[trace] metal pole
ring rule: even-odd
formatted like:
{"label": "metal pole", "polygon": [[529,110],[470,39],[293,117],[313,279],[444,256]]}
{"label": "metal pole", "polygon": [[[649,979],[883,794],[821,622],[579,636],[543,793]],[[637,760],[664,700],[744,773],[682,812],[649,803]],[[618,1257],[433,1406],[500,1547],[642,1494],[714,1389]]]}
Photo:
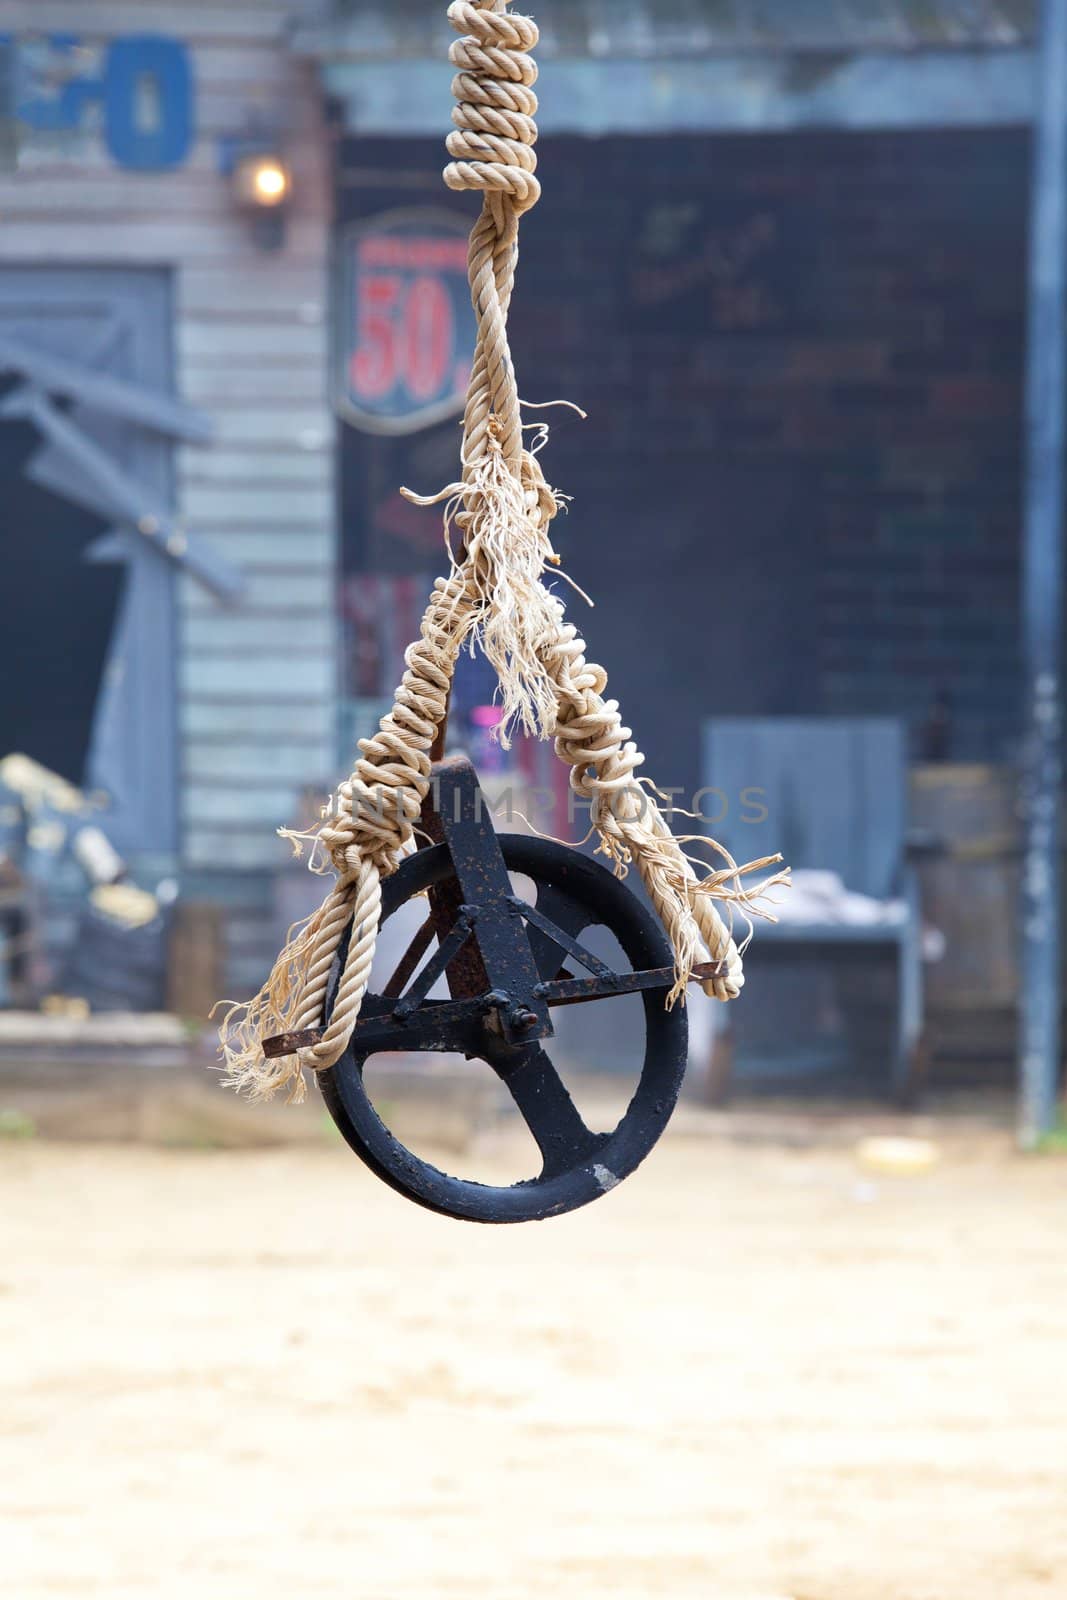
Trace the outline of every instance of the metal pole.
{"label": "metal pole", "polygon": [[16,95],[15,84],[15,47],[11,41],[0,41],[0,172],[7,173],[16,171],[18,166],[18,129],[15,116]]}
{"label": "metal pole", "polygon": [[1062,695],[1063,551],[1065,467],[1065,424],[1067,420],[1067,0],[1043,0],[1030,252],[1029,342],[1026,398],[1027,472],[1023,599],[1026,740],[1023,797],[1025,824],[1020,1051],[1020,1139],[1032,1149],[1055,1121],[1060,1049]]}

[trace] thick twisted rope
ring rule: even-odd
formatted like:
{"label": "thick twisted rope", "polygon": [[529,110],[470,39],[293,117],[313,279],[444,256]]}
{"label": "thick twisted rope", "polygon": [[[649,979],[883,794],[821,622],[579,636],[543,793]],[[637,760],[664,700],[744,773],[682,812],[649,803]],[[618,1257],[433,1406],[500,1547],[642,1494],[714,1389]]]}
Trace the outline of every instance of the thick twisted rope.
{"label": "thick twisted rope", "polygon": [[[555,750],[571,768],[572,790],[591,804],[591,820],[602,838],[602,846],[621,871],[634,862],[675,951],[678,975],[675,994],[682,992],[692,968],[708,959],[725,967],[724,973],[703,983],[708,996],[724,1001],[737,998],[744,984],[743,965],[737,945],[709,893],[700,893],[696,871],[680,847],[651,795],[634,781],[643,759],[622,720],[617,701],[604,699],[608,680],[606,670],[585,660],[585,645],[572,625],[562,626],[552,653],[553,671],[560,689],[560,710]],[[724,898],[751,905],[765,887],[751,893],[740,888],[739,879]]]}
{"label": "thick twisted rope", "polygon": [[490,449],[489,422],[495,416],[503,455],[513,473],[521,470],[522,426],[517,388],[507,335],[507,320],[517,264],[519,218],[540,199],[541,189],[536,175],[537,99],[533,88],[539,72],[530,52],[538,42],[538,29],[531,19],[505,13],[505,0],[454,0],[447,14],[452,25],[462,36],[450,49],[450,60],[459,70],[453,82],[455,130],[446,141],[452,159],[443,176],[451,190],[481,190],[484,194],[483,212],[471,236],[469,262],[472,299],[478,319],[478,341],[466,411],[463,459],[469,473]]}
{"label": "thick twisted rope", "polygon": [[[469,271],[478,335],[464,422],[463,479],[430,502],[449,501],[445,516],[463,529],[463,552],[450,577],[437,582],[394,705],[375,738],[360,743],[361,758],[316,837],[316,848],[336,873],[335,886],[317,913],[293,936],[256,1000],[230,1011],[221,1034],[230,1081],[260,1099],[285,1089],[293,1099],[305,1093],[305,1070],[320,1072],[333,1066],[348,1048],[368,986],[381,911],[382,884],[413,846],[415,829],[431,784],[431,751],[445,720],[456,661],[463,646],[476,638],[500,676],[505,723],[555,740],[558,756],[570,765],[572,790],[589,803],[602,850],[622,874],[635,864],[676,951],[675,999],[683,993],[695,966],[711,960],[723,969],[704,989],[720,1001],[736,998],[744,982],[740,952],[715,900],[753,909],[767,884],[746,890],[736,865],[701,879],[636,773],[643,761],[614,701],[605,699],[607,673],[585,659],[585,643],[565,620],[563,604],[542,582],[546,566],[558,565],[549,530],[559,506],[534,454],[524,448],[521,409],[506,328],[517,263],[519,218],[537,202],[535,23],[506,9],[507,0],[454,0],[447,15],[461,37],[451,49],[456,100],[445,180],[451,189],[482,191],[483,207],[470,239]],[[286,1033],[314,1039],[286,1058],[265,1060],[262,1041]],[[324,1012],[347,930],[351,930],[328,1024]]]}

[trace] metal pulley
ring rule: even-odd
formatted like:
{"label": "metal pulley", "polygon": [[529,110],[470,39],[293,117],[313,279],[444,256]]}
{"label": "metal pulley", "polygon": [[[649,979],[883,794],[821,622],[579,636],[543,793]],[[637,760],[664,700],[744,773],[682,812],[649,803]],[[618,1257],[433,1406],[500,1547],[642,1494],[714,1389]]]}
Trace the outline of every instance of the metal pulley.
{"label": "metal pulley", "polygon": [[[536,1220],[575,1210],[615,1188],[648,1155],[669,1122],[685,1072],[688,1037],[685,1007],[668,1004],[681,970],[724,1001],[736,999],[743,983],[741,955],[717,900],[750,908],[778,877],[750,890],[740,880],[778,857],[699,875],[637,771],[643,759],[598,666],[544,576],[560,566],[550,529],[563,501],[543,475],[539,443],[528,440],[507,335],[520,217],[536,203],[536,24],[498,0],[453,0],[448,17],[461,37],[451,50],[459,95],[444,181],[455,191],[483,191],[482,211],[472,230],[468,266],[478,339],[465,415],[461,482],[414,503],[442,506],[452,560],[449,575],[436,581],[394,703],[375,736],[362,741],[354,769],[317,834],[338,879],[319,913],[294,934],[257,997],[228,1014],[222,1042],[232,1084],[266,1099],[287,1088],[299,1098],[305,1069],[313,1067],[332,1116],[350,1145],[385,1182],[423,1207],[464,1220],[498,1223]],[[477,647],[497,673],[504,724],[552,741],[578,792],[597,801],[592,817],[605,849],[633,864],[646,886],[655,915],[601,864],[550,840],[497,836],[468,760],[443,761],[450,691],[459,655]],[[541,1151],[541,1173],[505,1189],[446,1175],[401,1145],[372,1104],[364,1071],[374,1056],[459,1053],[493,1072],[509,1092]],[[613,1133],[594,1132],[582,1119],[553,1060],[560,1008],[615,1000],[637,994],[643,1002],[643,1058],[633,1098]],[[428,903],[426,919],[381,993],[372,992],[377,931],[419,897]],[[398,793],[425,795],[428,758],[433,765],[432,806],[422,806],[423,847],[410,857],[411,818],[396,802]],[[621,954],[617,970],[595,952],[586,936],[610,934]],[[713,959],[690,968],[695,951]],[[642,803],[606,804],[628,794]],[[527,898],[512,877],[533,885]]]}
{"label": "metal pulley", "polygon": [[[676,1104],[687,1062],[688,1032],[685,1007],[665,1004],[676,977],[672,950],[657,920],[622,882],[598,862],[544,838],[497,835],[470,761],[457,757],[434,767],[436,808],[423,816],[432,842],[409,858],[385,885],[382,926],[418,897],[425,897],[428,914],[381,993],[366,995],[349,1049],[339,1063],[318,1079],[327,1107],[348,1144],[385,1183],[419,1205],[459,1220],[498,1224],[541,1220],[578,1209],[608,1193],[635,1170],[661,1138]],[[405,1147],[387,1127],[366,1090],[365,1067],[377,1055],[456,1053],[483,1064],[504,1083],[537,1143],[543,1164],[538,1176],[510,1187],[493,1187],[443,1173]],[[644,1048],[639,1080],[626,1113],[612,1133],[593,1133],[582,1119],[552,1059],[553,1017],[561,1007],[605,1002],[634,993],[643,998]],[[609,931],[625,958],[616,971],[590,949],[584,939],[593,928]],[[317,1038],[318,1034],[267,1041],[267,1056],[285,1055]],[[346,951],[342,945],[327,1006],[327,1023]],[[533,899],[518,895],[512,876],[533,885]],[[693,973],[698,980],[718,974],[710,964]],[[430,998],[443,979],[451,998]]]}

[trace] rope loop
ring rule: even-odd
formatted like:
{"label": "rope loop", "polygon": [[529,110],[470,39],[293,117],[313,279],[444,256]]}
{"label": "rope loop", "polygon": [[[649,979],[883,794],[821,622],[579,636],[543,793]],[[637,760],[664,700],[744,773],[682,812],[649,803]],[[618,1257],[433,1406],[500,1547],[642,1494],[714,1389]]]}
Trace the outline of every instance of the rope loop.
{"label": "rope loop", "polygon": [[[447,716],[450,689],[460,650],[476,640],[499,675],[506,730],[516,724],[554,741],[575,793],[589,804],[602,849],[621,875],[635,865],[675,950],[676,980],[671,1003],[683,995],[692,970],[709,958],[726,969],[704,988],[720,1001],[737,997],[744,981],[740,953],[716,900],[753,910],[764,890],[787,873],[748,891],[741,876],[771,862],[699,876],[638,774],[642,756],[615,700],[607,699],[608,673],[586,659],[586,645],[543,580],[546,567],[558,564],[548,531],[561,503],[543,475],[535,446],[527,450],[507,328],[517,260],[519,218],[541,197],[537,169],[536,23],[507,10],[507,0],[454,0],[447,15],[460,37],[451,49],[456,99],[445,181],[452,190],[481,190],[485,198],[469,244],[469,276],[478,334],[464,421],[463,482],[443,492],[463,532],[464,548],[449,577],[438,579],[391,710],[374,736],[360,743],[360,757],[318,834],[318,844],[338,878],[320,909],[294,933],[257,998],[230,1011],[220,1033],[231,1084],[264,1100],[283,1090],[296,1100],[306,1093],[305,1071],[322,1072],[337,1064],[351,1040],[369,982],[382,905],[382,885],[410,851],[432,779],[430,753]],[[317,1034],[318,1042],[281,1061],[264,1059],[263,1040],[281,1034]],[[350,938],[327,1026],[326,997],[346,932]]]}
{"label": "rope loop", "polygon": [[448,137],[447,148],[453,159],[444,172],[445,183],[455,191],[476,190],[508,196],[517,216],[534,207],[542,190],[536,176],[537,98],[532,89],[538,78],[538,68],[529,52],[538,44],[539,30],[531,18],[490,9],[471,0],[454,0],[448,11],[449,22],[463,36],[452,45],[449,58],[458,70],[452,89],[458,102],[451,115],[456,128]]}

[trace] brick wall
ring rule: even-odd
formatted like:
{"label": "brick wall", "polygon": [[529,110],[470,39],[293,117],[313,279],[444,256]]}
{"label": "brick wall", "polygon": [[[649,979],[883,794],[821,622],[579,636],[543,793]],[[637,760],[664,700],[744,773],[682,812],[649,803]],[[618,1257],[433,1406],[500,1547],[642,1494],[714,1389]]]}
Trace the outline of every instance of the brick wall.
{"label": "brick wall", "polygon": [[[1028,149],[1021,132],[543,141],[543,203],[526,221],[513,339],[525,399],[573,398],[591,413],[585,425],[559,411],[546,463],[551,479],[576,497],[559,539],[571,570],[600,602],[586,629],[662,781],[686,785],[697,777],[695,725],[709,713],[896,713],[920,729],[940,691],[952,696],[952,756],[966,760],[1010,754],[1016,730],[1021,408]],[[441,150],[423,142],[361,150],[361,164],[436,175]],[[358,495],[348,495],[350,529],[359,523]]]}

